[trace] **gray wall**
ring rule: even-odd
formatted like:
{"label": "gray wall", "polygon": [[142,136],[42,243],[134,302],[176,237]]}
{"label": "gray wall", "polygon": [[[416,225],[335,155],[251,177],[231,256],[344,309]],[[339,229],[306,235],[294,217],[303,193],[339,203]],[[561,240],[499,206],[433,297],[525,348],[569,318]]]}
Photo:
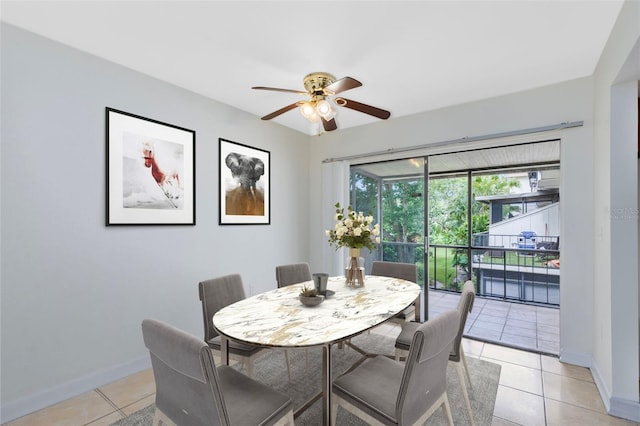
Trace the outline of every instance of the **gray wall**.
{"label": "gray wall", "polygon": [[[309,137],[267,122],[233,108],[2,23],[1,44],[2,127],[1,134],[1,296],[2,422],[146,367],[148,356],[141,339],[140,322],[147,317],[159,318],[201,336],[202,319],[196,284],[201,280],[229,273],[241,272],[248,295],[275,288],[275,264],[308,260],[308,179]],[[105,227],[105,106],[196,130],[196,226]],[[218,226],[218,137],[271,151],[271,226]]]}

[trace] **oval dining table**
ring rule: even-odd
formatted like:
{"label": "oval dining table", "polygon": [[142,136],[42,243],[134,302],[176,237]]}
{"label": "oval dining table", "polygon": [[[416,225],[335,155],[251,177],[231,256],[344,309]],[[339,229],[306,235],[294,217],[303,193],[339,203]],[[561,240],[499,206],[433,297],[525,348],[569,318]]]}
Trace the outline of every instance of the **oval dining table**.
{"label": "oval dining table", "polygon": [[[344,277],[329,277],[327,285],[330,294],[320,305],[309,307],[301,304],[298,298],[302,286],[313,287],[313,281],[282,287],[241,300],[218,311],[213,317],[213,324],[222,337],[221,357],[223,363],[228,363],[228,339],[264,347],[291,349],[296,348],[322,347],[322,404],[323,424],[329,425],[331,417],[331,346],[343,342],[392,318],[413,303],[420,293],[421,287],[412,282],[395,278],[369,275],[365,277],[364,286],[358,287],[346,286]],[[296,417],[310,406],[311,402],[296,410]]]}

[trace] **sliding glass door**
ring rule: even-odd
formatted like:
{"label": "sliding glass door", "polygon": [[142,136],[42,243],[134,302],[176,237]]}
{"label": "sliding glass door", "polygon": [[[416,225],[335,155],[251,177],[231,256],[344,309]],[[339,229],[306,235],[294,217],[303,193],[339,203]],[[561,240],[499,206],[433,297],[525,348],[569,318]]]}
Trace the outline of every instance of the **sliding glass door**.
{"label": "sliding glass door", "polygon": [[560,240],[559,217],[559,140],[553,140],[434,155],[351,166],[351,204],[355,210],[373,214],[381,229],[381,245],[373,252],[363,253],[366,258],[365,267],[368,272],[373,259],[417,264],[419,274],[418,284],[434,290],[458,292],[466,280],[474,280],[478,295],[521,302],[558,306]]}

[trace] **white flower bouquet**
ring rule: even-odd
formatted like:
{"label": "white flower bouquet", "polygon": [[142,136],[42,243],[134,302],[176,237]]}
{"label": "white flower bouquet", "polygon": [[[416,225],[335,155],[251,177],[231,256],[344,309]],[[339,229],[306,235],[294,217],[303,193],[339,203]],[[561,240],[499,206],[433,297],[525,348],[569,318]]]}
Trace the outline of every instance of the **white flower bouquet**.
{"label": "white flower bouquet", "polygon": [[375,248],[380,242],[380,233],[378,224],[372,225],[373,221],[373,217],[370,213],[366,216],[361,212],[355,212],[350,205],[348,206],[346,215],[339,202],[335,206],[336,210],[335,219],[337,222],[334,229],[325,231],[329,239],[329,244],[336,247],[360,248],[365,247],[371,250]]}

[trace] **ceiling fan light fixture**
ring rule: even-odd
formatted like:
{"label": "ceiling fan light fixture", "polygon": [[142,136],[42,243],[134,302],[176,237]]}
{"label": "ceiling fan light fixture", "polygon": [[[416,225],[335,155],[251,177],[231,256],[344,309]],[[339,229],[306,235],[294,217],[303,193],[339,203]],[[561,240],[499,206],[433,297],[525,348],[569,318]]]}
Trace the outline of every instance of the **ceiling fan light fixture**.
{"label": "ceiling fan light fixture", "polygon": [[307,101],[301,103],[300,110],[301,114],[308,120],[315,123],[320,121],[320,117],[316,111],[316,106],[314,101]]}
{"label": "ceiling fan light fixture", "polygon": [[297,108],[306,119],[313,124],[322,124],[318,134],[324,131],[329,132],[337,129],[337,124],[334,118],[337,114],[337,106],[343,107],[385,120],[390,117],[390,112],[373,106],[335,96],[340,93],[362,86],[361,82],[351,77],[345,77],[337,80],[333,75],[322,72],[307,74],[304,79],[304,85],[306,92],[296,90],[262,86],[255,86],[251,89],[293,93],[308,96],[308,100],[295,102],[262,117],[261,120],[270,120],[282,114]]}
{"label": "ceiling fan light fixture", "polygon": [[318,114],[326,120],[329,120],[335,117],[336,113],[334,109],[331,105],[330,102],[325,99],[321,99],[323,100],[318,101],[316,105],[316,110]]}

